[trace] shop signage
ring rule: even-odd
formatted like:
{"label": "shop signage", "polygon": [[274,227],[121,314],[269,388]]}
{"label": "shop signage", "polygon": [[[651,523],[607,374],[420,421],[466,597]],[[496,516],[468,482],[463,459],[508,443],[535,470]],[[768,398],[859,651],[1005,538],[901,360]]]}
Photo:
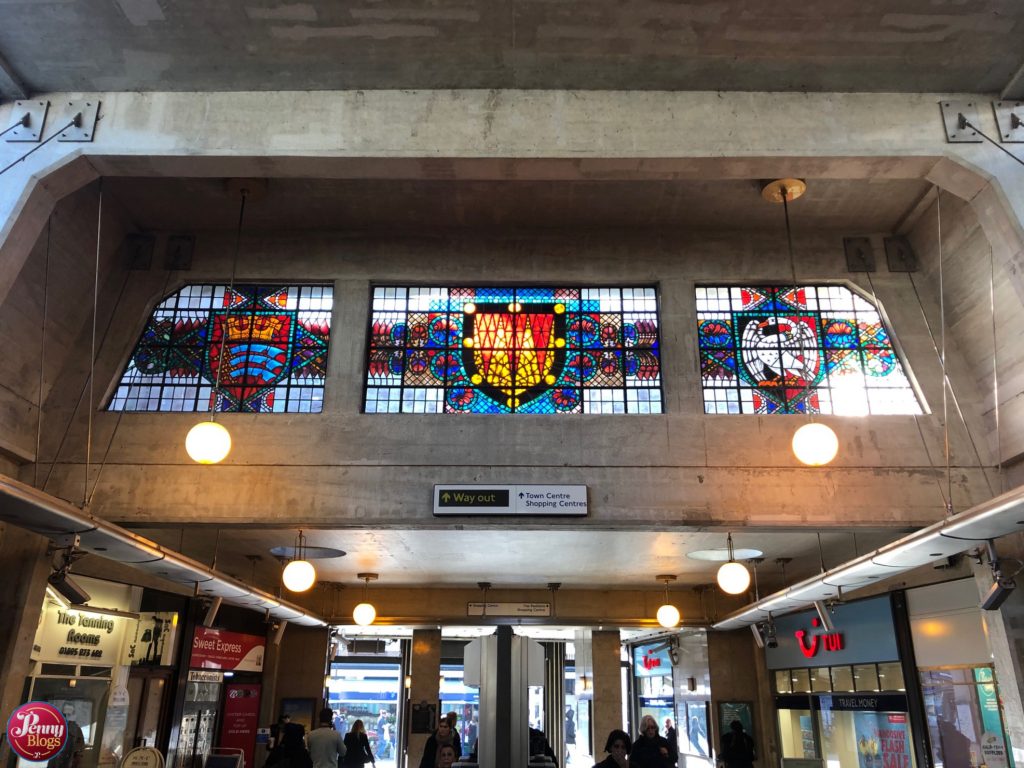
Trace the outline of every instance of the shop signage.
{"label": "shop signage", "polygon": [[188,674],[188,682],[205,683],[222,683],[224,679],[223,672],[216,671],[194,670],[190,670]]}
{"label": "shop signage", "polygon": [[588,512],[587,489],[586,485],[434,485],[434,516],[463,515],[586,516]]}
{"label": "shop signage", "polygon": [[192,645],[190,668],[249,671],[262,672],[265,649],[265,637],[207,628],[199,626],[195,630]]}
{"label": "shop signage", "polygon": [[137,747],[127,753],[121,763],[121,768],[163,768],[164,764],[164,760],[162,754],[159,750],[152,747]]}
{"label": "shop signage", "polygon": [[550,603],[514,602],[469,602],[467,606],[467,616],[510,617],[520,617],[524,616],[537,617],[550,617]]}
{"label": "shop signage", "polygon": [[120,661],[123,641],[128,627],[137,621],[133,618],[90,612],[86,608],[70,609],[48,603],[42,612],[31,655],[33,660],[45,662],[102,664],[114,665]]}
{"label": "shop signage", "polygon": [[243,765],[249,766],[253,765],[255,739],[258,726],[261,688],[259,684],[231,684],[226,687],[219,745],[224,748],[242,750],[245,758]]}
{"label": "shop signage", "polygon": [[768,669],[801,668],[892,661],[899,660],[889,595],[835,605],[830,611],[835,630],[827,631],[821,626],[815,611],[806,611],[774,618],[778,647],[764,649]]}
{"label": "shop signage", "polygon": [[44,762],[57,755],[66,745],[68,738],[68,725],[60,711],[50,704],[44,702],[32,701],[17,707],[10,716],[7,725],[7,737],[13,751],[23,759],[35,762]]}
{"label": "shop signage", "polygon": [[662,642],[660,647],[648,645],[635,646],[633,650],[634,676],[641,677],[672,676],[672,666],[667,647]]}
{"label": "shop signage", "polygon": [[140,614],[139,620],[127,632],[123,663],[128,665],[174,666],[177,643],[178,614],[174,612],[152,612]]}

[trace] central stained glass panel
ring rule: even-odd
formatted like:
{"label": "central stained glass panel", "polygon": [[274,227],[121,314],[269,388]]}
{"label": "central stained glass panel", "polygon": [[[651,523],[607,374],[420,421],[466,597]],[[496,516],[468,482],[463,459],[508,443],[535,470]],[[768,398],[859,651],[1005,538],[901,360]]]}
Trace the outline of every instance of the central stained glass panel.
{"label": "central stained glass panel", "polygon": [[508,287],[417,287],[383,286],[374,288],[364,410],[370,413],[662,413],[657,301],[654,287],[572,288]]}

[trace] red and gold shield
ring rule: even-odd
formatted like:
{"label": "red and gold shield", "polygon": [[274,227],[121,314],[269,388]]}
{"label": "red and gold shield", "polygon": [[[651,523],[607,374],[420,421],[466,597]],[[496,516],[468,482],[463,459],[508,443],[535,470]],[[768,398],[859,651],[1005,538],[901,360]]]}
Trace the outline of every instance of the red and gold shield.
{"label": "red and gold shield", "polygon": [[559,380],[565,363],[565,307],[562,303],[524,304],[514,302],[506,304],[492,303],[479,304],[467,303],[463,308],[463,363],[472,383],[491,398],[511,409],[517,408],[541,395]]}

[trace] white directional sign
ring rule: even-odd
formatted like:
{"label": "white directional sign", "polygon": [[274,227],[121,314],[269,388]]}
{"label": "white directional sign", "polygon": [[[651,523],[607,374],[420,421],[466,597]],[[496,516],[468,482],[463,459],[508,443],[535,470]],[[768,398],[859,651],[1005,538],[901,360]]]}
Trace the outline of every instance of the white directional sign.
{"label": "white directional sign", "polygon": [[434,485],[434,515],[509,515],[586,516],[588,511],[587,502],[587,487],[583,485]]}

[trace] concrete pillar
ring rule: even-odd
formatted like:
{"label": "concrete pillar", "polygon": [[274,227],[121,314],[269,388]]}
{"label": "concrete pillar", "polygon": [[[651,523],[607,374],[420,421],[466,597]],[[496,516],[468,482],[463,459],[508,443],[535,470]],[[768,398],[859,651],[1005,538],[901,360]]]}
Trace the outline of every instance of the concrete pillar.
{"label": "concrete pillar", "polygon": [[[1024,589],[1015,589],[999,610],[981,612],[991,651],[1006,733],[1015,764],[1019,764],[1024,758],[1024,645]],[[999,558],[1024,558],[1024,543],[1020,534],[998,541]],[[973,567],[980,598],[986,595],[993,583],[991,570],[987,562]],[[1019,565],[1011,559],[1003,570],[1004,574],[1016,570]]]}
{"label": "concrete pillar", "polygon": [[[413,631],[411,659],[411,686],[409,692],[411,707],[421,703],[437,705],[440,695],[441,635],[441,630],[422,630],[418,629]],[[408,765],[413,766],[418,765],[426,742],[430,733],[410,733],[408,739]]]}
{"label": "concrete pillar", "polygon": [[[0,592],[0,651],[0,712],[5,720],[12,710],[23,701],[24,684],[30,670],[30,655],[38,624],[50,567],[46,554],[47,540],[40,536],[10,525],[0,526],[0,560],[3,564],[5,572],[14,576],[7,583],[7,588]],[[0,764],[6,764],[10,753],[6,741],[0,749]]]}
{"label": "concrete pillar", "polygon": [[720,748],[722,731],[730,724],[719,722],[718,707],[720,701],[750,701],[752,708],[754,737],[761,765],[777,765],[779,757],[775,737],[776,728],[773,719],[772,701],[769,694],[768,675],[763,655],[756,647],[749,629],[730,632],[708,632],[708,656],[710,672],[711,707],[711,721],[709,731],[710,746],[717,752]]}
{"label": "concrete pillar", "polygon": [[593,666],[593,707],[591,727],[592,738],[591,753],[595,758],[595,762],[599,762],[608,733],[613,729],[626,727],[622,720],[621,652],[621,640],[618,630],[595,631],[591,633]]}

